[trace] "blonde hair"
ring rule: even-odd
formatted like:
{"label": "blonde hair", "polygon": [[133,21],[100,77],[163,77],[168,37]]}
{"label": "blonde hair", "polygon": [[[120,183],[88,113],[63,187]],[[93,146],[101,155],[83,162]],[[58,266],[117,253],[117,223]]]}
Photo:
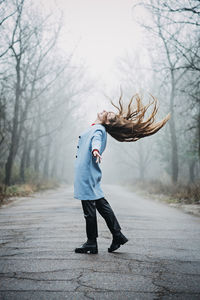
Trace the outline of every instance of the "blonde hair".
{"label": "blonde hair", "polygon": [[[170,118],[170,113],[163,119],[159,122],[155,122],[155,116],[158,110],[157,104],[158,100],[150,94],[153,99],[153,102],[146,105],[142,105],[141,97],[136,93],[130,100],[127,111],[125,110],[122,104],[122,91],[119,100],[119,107],[114,104],[112,100],[110,101],[113,106],[118,109],[118,114],[115,114],[115,117],[109,120],[109,124],[107,124],[103,120],[102,124],[110,135],[117,140],[121,142],[129,142],[136,141],[141,138],[155,134],[159,130],[163,127]],[[154,103],[153,111],[145,122],[144,116],[149,106],[153,104]],[[133,108],[131,104],[135,97],[137,104]]]}

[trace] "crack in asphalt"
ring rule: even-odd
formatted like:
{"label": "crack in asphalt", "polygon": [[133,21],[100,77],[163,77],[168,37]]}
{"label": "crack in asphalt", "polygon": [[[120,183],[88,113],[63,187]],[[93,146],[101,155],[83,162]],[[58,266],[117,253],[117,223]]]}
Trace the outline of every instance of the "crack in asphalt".
{"label": "crack in asphalt", "polygon": [[163,285],[157,283],[156,280],[161,280],[162,274],[165,273],[165,274],[167,273],[167,269],[165,268],[164,264],[160,264],[162,265],[159,265],[159,270],[156,272],[154,272],[154,275],[152,279],[152,284],[158,288],[160,290],[156,291],[155,290],[156,297],[157,295],[157,300],[163,299],[162,298],[163,296],[170,295],[171,290],[166,287]]}
{"label": "crack in asphalt", "polygon": [[[105,293],[114,293],[117,299],[118,293],[130,293],[134,300],[135,294],[141,295],[145,294],[154,299],[160,300],[165,296],[183,295],[189,299],[199,294],[198,280],[200,276],[198,272],[199,259],[198,250],[198,238],[199,229],[197,220],[174,211],[149,202],[130,193],[126,195],[126,190],[116,186],[112,191],[119,217],[123,225],[123,229],[132,236],[132,231],[136,233],[136,237],[133,236],[127,246],[127,252],[118,252],[108,253],[104,250],[94,261],[90,255],[85,256],[74,254],[74,250],[69,250],[70,235],[73,231],[73,242],[82,235],[79,217],[82,212],[80,207],[73,207],[74,203],[70,192],[66,194],[66,188],[39,195],[35,205],[35,198],[24,201],[22,206],[20,202],[15,203],[10,207],[0,209],[2,236],[0,246],[1,252],[0,261],[5,267],[4,269],[11,272],[0,273],[0,277],[4,285],[4,290],[0,290],[0,293],[11,291],[22,292],[62,292],[81,293],[85,298],[94,300],[96,296],[92,293],[98,293],[103,300]],[[104,240],[104,247],[111,238],[110,232],[103,226],[99,236]],[[121,204],[121,198],[127,196],[123,205],[127,205],[128,212],[120,210]],[[176,279],[181,280],[182,276],[189,276],[182,284],[176,283]],[[188,292],[183,283],[188,280]],[[156,247],[159,240],[166,243]],[[63,228],[67,228],[67,236],[63,232]],[[72,211],[79,209],[77,216]],[[62,247],[59,247],[59,241],[63,241]],[[146,235],[150,235],[147,242],[145,239]],[[189,239],[192,246],[187,247]],[[21,284],[17,291],[16,288],[17,284]],[[40,286],[37,290],[31,287]],[[133,201],[129,201],[131,197],[135,197]],[[66,244],[68,250],[63,250]],[[155,232],[161,233],[156,237]],[[51,217],[55,217],[52,224]],[[26,219],[21,218],[26,214]],[[125,279],[127,284],[123,286]],[[156,254],[151,252],[157,250]],[[192,264],[187,266],[187,262]],[[133,225],[135,221],[137,226]],[[15,284],[11,285],[13,280]],[[10,289],[12,285],[14,289]]]}

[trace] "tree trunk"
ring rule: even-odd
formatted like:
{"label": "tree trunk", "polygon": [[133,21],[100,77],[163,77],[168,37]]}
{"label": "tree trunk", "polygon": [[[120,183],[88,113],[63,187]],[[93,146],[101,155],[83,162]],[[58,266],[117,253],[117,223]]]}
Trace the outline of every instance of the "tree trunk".
{"label": "tree trunk", "polygon": [[40,153],[39,148],[39,143],[37,140],[35,146],[34,162],[34,169],[36,173],[39,173],[39,157]]}
{"label": "tree trunk", "polygon": [[26,169],[30,168],[31,162],[31,155],[32,145],[32,141],[30,140],[27,147],[26,158],[25,163],[25,167]]}
{"label": "tree trunk", "polygon": [[58,158],[62,156],[60,154],[62,147],[60,147],[60,145],[56,143],[54,151],[54,155],[53,156],[54,158],[51,170],[51,178],[57,178],[58,176],[58,164],[59,166]]}
{"label": "tree trunk", "polygon": [[173,70],[171,70],[171,85],[170,104],[170,109],[171,117],[169,121],[170,128],[171,142],[171,163],[172,177],[172,181],[173,183],[177,183],[178,179],[178,157],[177,142],[175,125],[174,114],[174,94],[175,86]]}
{"label": "tree trunk", "polygon": [[24,184],[25,180],[25,171],[26,161],[27,153],[28,139],[28,135],[26,132],[25,136],[24,145],[23,149],[22,154],[20,165],[20,178],[21,182],[23,182]]}
{"label": "tree trunk", "polygon": [[49,160],[50,154],[51,142],[49,142],[48,145],[46,154],[44,166],[43,173],[44,177],[47,178],[49,177]]}
{"label": "tree trunk", "polygon": [[5,185],[10,185],[11,183],[12,169],[14,161],[17,151],[19,142],[18,137],[18,124],[20,100],[20,75],[20,60],[18,60],[16,66],[17,80],[16,84],[15,101],[14,111],[13,122],[11,137],[11,142],[10,146],[9,153],[5,167]]}
{"label": "tree trunk", "polygon": [[192,183],[194,182],[195,176],[195,171],[194,173],[195,167],[195,163],[196,163],[195,159],[194,159],[190,161],[189,164],[189,182]]}
{"label": "tree trunk", "polygon": [[51,172],[51,178],[56,178],[57,176],[57,166],[58,162],[57,159],[57,155],[55,155],[55,158],[54,158],[52,167]]}
{"label": "tree trunk", "polygon": [[40,149],[39,141],[40,131],[40,118],[38,113],[37,127],[36,132],[35,152],[34,155],[34,169],[36,173],[39,173],[39,165]]}
{"label": "tree trunk", "polygon": [[199,163],[200,161],[200,100],[199,102],[199,107],[198,122],[198,138],[197,136],[198,140],[198,151]]}

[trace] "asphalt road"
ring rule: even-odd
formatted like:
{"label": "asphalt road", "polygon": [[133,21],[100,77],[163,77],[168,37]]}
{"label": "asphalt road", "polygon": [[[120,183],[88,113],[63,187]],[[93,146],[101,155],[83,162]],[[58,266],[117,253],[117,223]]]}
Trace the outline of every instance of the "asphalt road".
{"label": "asphalt road", "polygon": [[108,185],[102,185],[105,195],[117,217],[124,235],[130,240],[113,253],[108,253],[107,249],[111,243],[111,234],[103,218],[97,212],[99,233],[98,242],[99,254],[84,254],[74,253],[74,248],[86,241],[85,221],[80,201],[73,198],[73,186],[63,186],[56,190],[51,190],[35,194],[31,197],[20,198],[13,202],[0,208],[0,230],[1,234],[0,247],[0,299],[30,300],[85,299],[119,300],[134,299],[200,299],[200,218],[192,215],[187,214],[176,208],[145,198],[129,191],[124,187]]}

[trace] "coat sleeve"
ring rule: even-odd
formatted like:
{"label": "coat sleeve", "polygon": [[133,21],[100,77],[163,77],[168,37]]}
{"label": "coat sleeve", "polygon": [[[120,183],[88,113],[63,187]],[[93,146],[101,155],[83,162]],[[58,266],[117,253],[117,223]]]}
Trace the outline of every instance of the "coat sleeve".
{"label": "coat sleeve", "polygon": [[92,141],[91,143],[92,147],[91,151],[94,151],[92,150],[96,149],[100,152],[102,142],[103,132],[101,130],[97,130],[96,132],[95,130],[93,137],[92,136]]}

